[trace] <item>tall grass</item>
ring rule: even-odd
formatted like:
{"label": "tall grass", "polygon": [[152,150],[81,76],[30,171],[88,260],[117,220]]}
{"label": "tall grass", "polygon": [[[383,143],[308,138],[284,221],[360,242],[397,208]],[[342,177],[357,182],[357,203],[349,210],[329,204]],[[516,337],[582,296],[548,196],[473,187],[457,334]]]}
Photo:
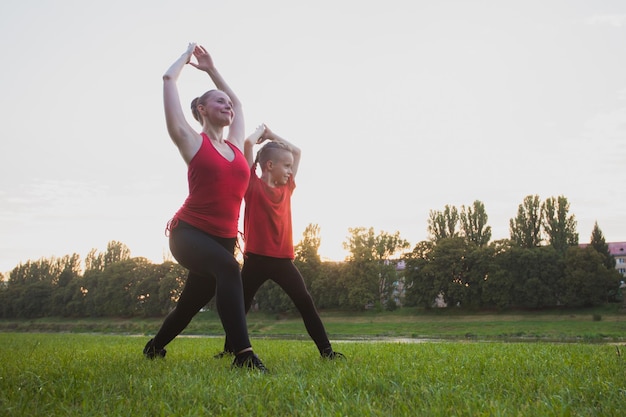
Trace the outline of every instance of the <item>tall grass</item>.
{"label": "tall grass", "polygon": [[399,343],[335,342],[333,346],[347,356],[347,361],[322,361],[312,341],[253,339],[255,349],[270,370],[270,374],[231,368],[229,359],[214,359],[212,355],[221,350],[222,338],[177,338],[169,345],[166,359],[149,361],[140,354],[147,338],[117,335],[0,333],[0,415],[10,416],[346,416],[623,416],[626,410],[626,365],[621,346],[602,344],[455,342]]}

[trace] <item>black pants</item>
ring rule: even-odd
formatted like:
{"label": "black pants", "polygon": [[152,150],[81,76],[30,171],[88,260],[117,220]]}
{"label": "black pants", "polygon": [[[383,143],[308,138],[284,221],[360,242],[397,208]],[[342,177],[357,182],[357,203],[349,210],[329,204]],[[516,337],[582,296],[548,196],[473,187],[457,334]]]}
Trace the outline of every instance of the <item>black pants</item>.
{"label": "black pants", "polygon": [[235,238],[230,239],[211,236],[180,220],[171,230],[169,243],[171,252],[180,265],[189,270],[188,278],[175,308],[168,314],[154,340],[154,346],[158,349],[163,348],[185,329],[191,320],[215,295],[217,310],[225,332],[232,345],[234,352],[238,352],[251,346],[247,331],[240,267],[234,256]]}
{"label": "black pants", "polygon": [[[330,347],[331,345],[323,324],[311,296],[306,287],[302,276],[292,260],[264,256],[248,253],[245,258],[242,270],[243,291],[246,314],[249,310],[255,295],[261,286],[268,280],[272,280],[281,287],[290,298],[300,313],[307,331],[315,343],[320,352]],[[236,351],[230,343],[230,337],[227,333],[225,345],[225,351]]]}

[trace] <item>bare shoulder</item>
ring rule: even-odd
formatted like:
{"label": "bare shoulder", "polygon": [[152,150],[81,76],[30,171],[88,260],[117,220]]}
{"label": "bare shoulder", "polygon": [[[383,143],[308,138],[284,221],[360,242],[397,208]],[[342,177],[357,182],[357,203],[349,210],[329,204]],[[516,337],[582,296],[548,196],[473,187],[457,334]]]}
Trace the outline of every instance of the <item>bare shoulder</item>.
{"label": "bare shoulder", "polygon": [[202,135],[194,131],[195,132],[188,132],[181,134],[177,136],[177,140],[174,141],[181,155],[187,164],[191,161],[201,147],[203,139]]}

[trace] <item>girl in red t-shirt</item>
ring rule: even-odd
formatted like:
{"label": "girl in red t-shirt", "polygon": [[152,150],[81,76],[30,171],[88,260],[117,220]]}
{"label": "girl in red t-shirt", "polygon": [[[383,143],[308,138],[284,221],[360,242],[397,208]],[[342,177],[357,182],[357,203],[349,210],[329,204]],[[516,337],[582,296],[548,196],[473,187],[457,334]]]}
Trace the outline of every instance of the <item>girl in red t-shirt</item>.
{"label": "girl in red t-shirt", "polygon": [[[300,149],[271,131],[267,126],[261,125],[244,142],[244,153],[250,166],[250,181],[245,195],[244,228],[245,247],[242,274],[245,310],[249,312],[254,296],[263,283],[271,279],[280,286],[294,303],[301,315],[308,333],[315,343],[322,357],[329,359],[345,358],[342,354],[333,350],[323,324],[301,274],[293,262],[294,256],[291,211],[291,196],[295,188],[295,178],[299,165],[301,153]],[[224,351],[216,356],[218,358],[233,352],[230,342],[230,338],[227,334]],[[255,161],[253,157],[253,146],[268,141],[259,151]],[[257,162],[261,169],[261,177],[257,177],[256,168]]]}

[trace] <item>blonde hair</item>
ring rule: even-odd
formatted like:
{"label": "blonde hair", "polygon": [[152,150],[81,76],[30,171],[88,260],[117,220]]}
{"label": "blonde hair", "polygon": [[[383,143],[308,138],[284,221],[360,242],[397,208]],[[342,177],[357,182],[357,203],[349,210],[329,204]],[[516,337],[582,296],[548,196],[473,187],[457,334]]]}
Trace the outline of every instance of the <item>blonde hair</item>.
{"label": "blonde hair", "polygon": [[289,148],[285,144],[277,142],[268,142],[258,151],[256,156],[255,163],[260,165],[263,170],[267,162],[276,160],[280,152],[286,151],[291,152]]}
{"label": "blonde hair", "polygon": [[191,108],[192,114],[195,120],[196,120],[202,124],[202,118],[198,110],[198,105],[203,105],[205,104],[207,99],[213,92],[218,91],[214,89],[206,92],[201,96],[199,97],[194,98],[191,103]]}

